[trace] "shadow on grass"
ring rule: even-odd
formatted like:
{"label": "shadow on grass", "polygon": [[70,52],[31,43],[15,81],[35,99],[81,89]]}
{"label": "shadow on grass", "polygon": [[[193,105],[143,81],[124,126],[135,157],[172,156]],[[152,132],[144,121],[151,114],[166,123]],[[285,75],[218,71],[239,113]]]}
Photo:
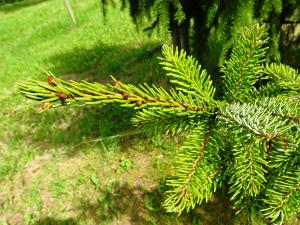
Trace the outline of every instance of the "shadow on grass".
{"label": "shadow on grass", "polygon": [[162,206],[162,196],[166,189],[165,182],[161,182],[159,186],[151,190],[147,190],[141,186],[136,186],[132,187],[125,183],[115,182],[103,188],[96,197],[97,201],[90,202],[88,199],[81,199],[78,206],[75,209],[80,211],[72,218],[65,220],[58,220],[54,218],[47,218],[38,220],[34,225],[60,225],[64,224],[67,225],[76,224],[76,221],[83,221],[87,224],[111,224],[150,225],[154,224],[159,225],[215,225],[234,225],[234,214],[228,206],[228,202],[223,199],[219,199],[208,203],[202,207],[197,208],[188,213],[183,213],[179,216],[174,213],[167,213],[165,209]]}
{"label": "shadow on grass", "polygon": [[73,218],[65,220],[58,220],[51,218],[40,219],[33,225],[57,225],[64,224],[66,225],[77,224],[76,221],[84,221],[88,224],[113,224],[150,225],[154,224],[159,225],[213,225],[234,225],[234,214],[228,206],[228,202],[221,198],[214,197],[214,201],[209,202],[202,207],[196,207],[196,209],[188,213],[183,213],[179,216],[174,213],[167,213],[162,204],[162,198],[163,194],[166,190],[165,182],[161,181],[160,185],[154,189],[148,190],[141,186],[131,186],[126,183],[115,182],[103,188],[96,197],[97,201],[90,202],[90,200],[85,199],[81,199],[78,206],[76,207],[79,211]]}
{"label": "shadow on grass", "polygon": [[[133,129],[130,119],[134,115],[134,110],[120,107],[115,105],[106,105],[104,106],[77,108],[72,107],[50,110],[41,114],[37,113],[35,109],[31,107],[25,111],[23,110],[14,115],[17,121],[22,121],[23,130],[16,126],[14,131],[11,132],[11,140],[22,142],[27,141],[28,143],[32,143],[40,149],[44,149],[46,151],[50,149],[63,149],[64,152],[74,153],[83,149],[85,145],[90,146],[99,146],[104,149],[108,148],[118,147],[117,142],[120,138],[110,138],[110,137],[121,133]],[[94,142],[94,140],[99,139],[103,138],[103,141]]]}
{"label": "shadow on grass", "polygon": [[130,81],[135,83],[147,81],[151,81],[156,78],[159,78],[160,68],[157,56],[160,55],[161,45],[156,42],[149,42],[139,46],[117,45],[109,45],[100,43],[90,49],[82,48],[73,49],[71,52],[66,52],[62,54],[53,55],[52,57],[47,60],[54,66],[50,69],[55,75],[60,76],[65,79],[74,79],[76,80],[85,79],[93,81],[106,81],[110,80],[109,75],[113,75],[123,80]]}
{"label": "shadow on grass", "polygon": [[16,1],[10,0],[0,0],[0,11],[3,12],[7,13],[16,11],[20,9],[33,6],[46,1],[48,0],[22,0],[24,1],[18,0],[14,0]]}
{"label": "shadow on grass", "polygon": [[61,220],[52,218],[50,217],[49,217],[39,220],[32,224],[33,225],[74,225],[78,224],[76,220],[72,219]]}
{"label": "shadow on grass", "polygon": [[90,219],[95,224],[105,224],[114,221],[114,222],[118,221],[118,224],[146,225],[155,224],[163,225],[170,224],[175,225],[179,224],[206,225],[228,225],[232,223],[233,212],[229,211],[228,206],[226,201],[210,202],[203,207],[197,209],[189,213],[183,213],[180,217],[173,213],[167,213],[165,209],[162,206],[162,197],[166,188],[163,181],[160,186],[153,190],[146,190],[140,186],[132,187],[127,184],[114,183],[113,185],[107,187],[101,192],[99,194],[97,203],[91,204],[87,201],[80,202],[82,211],[81,218]]}

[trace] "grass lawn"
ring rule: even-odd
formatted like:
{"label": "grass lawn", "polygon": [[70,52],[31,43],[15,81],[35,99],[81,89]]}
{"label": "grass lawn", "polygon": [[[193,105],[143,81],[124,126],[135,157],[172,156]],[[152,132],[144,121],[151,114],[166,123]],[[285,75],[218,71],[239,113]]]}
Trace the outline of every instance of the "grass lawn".
{"label": "grass lawn", "polygon": [[145,34],[136,30],[130,19],[128,12],[121,12],[117,6],[107,8],[107,18],[103,19],[99,0],[71,0],[77,20],[77,26],[73,25],[62,0],[36,1],[24,0],[24,2],[0,5],[0,166],[0,224],[114,224],[127,225],[152,224],[169,225],[183,224],[190,225],[239,224],[230,220],[232,213],[225,204],[213,200],[203,207],[182,216],[166,213],[161,205],[164,195],[166,175],[171,171],[172,156],[178,149],[177,144],[182,141],[180,137],[151,136],[136,132],[129,121],[134,111],[113,106],[91,107],[77,108],[73,107],[56,109],[39,114],[37,110],[39,106],[17,94],[16,82],[32,78],[44,80],[48,77],[42,70],[50,71],[57,76],[67,79],[108,82],[110,73],[124,81],[136,83],[145,81],[164,84],[165,80],[156,58],[160,53],[156,50],[161,44],[161,39],[155,35],[150,38]]}

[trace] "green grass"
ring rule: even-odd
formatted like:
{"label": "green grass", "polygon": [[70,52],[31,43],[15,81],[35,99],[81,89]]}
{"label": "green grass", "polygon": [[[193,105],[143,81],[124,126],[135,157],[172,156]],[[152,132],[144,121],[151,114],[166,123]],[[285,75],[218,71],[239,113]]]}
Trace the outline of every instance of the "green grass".
{"label": "green grass", "polygon": [[100,9],[98,0],[72,1],[78,25],[73,25],[61,0],[43,1],[25,0],[19,3],[0,5],[0,157],[0,224],[150,224],[169,225],[184,224],[233,224],[231,211],[226,208],[228,203],[213,201],[202,208],[198,208],[193,212],[180,216],[166,213],[162,207],[163,193],[166,188],[164,180],[171,170],[170,164],[180,138],[174,138],[162,136],[148,136],[136,132],[128,121],[135,111],[111,106],[75,108],[61,108],[48,111],[41,114],[37,113],[38,105],[25,99],[17,93],[16,82],[32,78],[46,80],[45,70],[50,71],[57,76],[68,79],[108,82],[110,73],[124,81],[136,83],[145,81],[166,84],[156,58],[160,53],[156,50],[161,44],[161,39],[155,35],[150,38],[142,32],[137,32],[127,12],[120,12],[119,8],[109,7],[105,23]]}

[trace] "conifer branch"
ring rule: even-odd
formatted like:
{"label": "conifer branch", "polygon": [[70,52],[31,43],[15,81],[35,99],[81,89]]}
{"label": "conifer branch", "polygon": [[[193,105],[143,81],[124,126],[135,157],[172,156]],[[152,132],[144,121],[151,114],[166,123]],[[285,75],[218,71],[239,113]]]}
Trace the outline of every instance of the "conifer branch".
{"label": "conifer branch", "polygon": [[232,193],[231,200],[233,200],[235,208],[238,209],[238,212],[250,205],[245,204],[245,200],[259,195],[264,186],[267,181],[265,175],[267,172],[265,168],[268,164],[266,160],[267,151],[265,149],[265,141],[261,141],[253,136],[246,135],[241,132],[238,132],[233,135],[233,139],[238,140],[233,147],[233,151],[234,161],[231,167],[230,174],[230,180],[229,182],[230,186],[229,193]]}
{"label": "conifer branch", "polygon": [[183,131],[192,129],[198,126],[202,123],[203,114],[195,113],[188,112],[175,110],[171,108],[153,107],[148,109],[144,109],[141,111],[137,112],[136,116],[131,121],[140,128],[146,131],[157,133],[164,133],[169,134],[167,133],[175,134]]}
{"label": "conifer branch", "polygon": [[280,136],[272,140],[269,144],[269,167],[273,169],[276,169],[279,173],[283,173],[285,172],[287,168],[295,166],[300,163],[300,157],[299,144],[300,140],[295,140],[294,136],[295,137],[300,137],[299,132],[298,134],[297,132],[292,135]]}
{"label": "conifer branch", "polygon": [[[156,133],[162,132],[175,134],[186,130],[190,131],[177,156],[176,166],[174,174],[167,182],[169,188],[164,206],[170,212],[181,213],[192,209],[203,200],[207,201],[218,185],[230,185],[229,190],[235,208],[238,212],[249,207],[255,208],[264,198],[263,213],[274,221],[283,221],[284,218],[300,211],[300,122],[299,87],[300,79],[299,72],[287,66],[272,64],[264,67],[260,64],[264,61],[266,37],[261,27],[256,27],[251,30],[247,30],[233,49],[230,59],[226,61],[222,69],[224,76],[225,95],[222,101],[214,99],[215,89],[209,76],[194,59],[182,51],[164,46],[162,64],[175,87],[169,90],[153,85],[139,85],[125,84],[113,78],[114,85],[86,82],[66,81],[56,78],[52,75],[48,75],[48,82],[31,81],[19,83],[19,89],[26,97],[43,103],[42,110],[63,105],[75,105],[117,103],[125,107],[132,107],[138,110],[132,121],[144,130]],[[259,78],[264,79],[261,87],[257,88]],[[174,0],[169,4],[178,2]]]}
{"label": "conifer branch", "polygon": [[266,191],[266,197],[264,201],[267,205],[262,211],[266,217],[272,218],[272,222],[278,221],[281,225],[287,215],[292,215],[300,211],[300,200],[299,202],[300,194],[300,170],[298,165],[298,168],[292,168],[284,174],[279,176],[275,179],[274,183],[270,184]]}
{"label": "conifer branch", "polygon": [[203,143],[199,151],[195,161],[193,162],[192,166],[191,171],[188,176],[188,177],[184,183],[184,185],[181,191],[183,193],[185,193],[188,187],[189,186],[194,174],[196,173],[196,170],[200,163],[205,150],[208,143],[208,141],[212,131],[210,127],[207,132],[205,134],[204,138]]}
{"label": "conifer branch", "polygon": [[265,108],[271,113],[271,115],[278,117],[284,120],[290,120],[290,121],[298,123],[300,120],[300,106],[299,102],[290,102],[288,99],[284,98],[265,98],[260,100],[256,100],[254,104],[258,107]]}
{"label": "conifer branch", "polygon": [[195,100],[189,95],[187,96],[180,92],[175,92],[172,88],[169,92],[162,88],[154,86],[150,87],[147,84],[136,86],[130,84],[126,85],[121,82],[114,79],[115,85],[105,85],[98,83],[90,83],[86,81],[79,82],[71,81],[68,82],[54,77],[55,76],[50,76],[47,78],[53,81],[47,83],[45,82],[33,81],[23,82],[18,85],[21,92],[28,98],[39,101],[45,104],[50,104],[50,107],[55,107],[63,105],[82,105],[86,104],[90,105],[108,103],[120,103],[122,106],[140,108],[151,106],[169,107],[181,111],[196,113],[209,112],[208,108],[201,104],[201,102]]}
{"label": "conifer branch", "polygon": [[219,0],[214,0],[211,5],[209,9],[208,10],[207,17],[207,21],[205,26],[208,28],[212,27],[213,24],[216,18],[217,13],[221,6],[221,1]]}
{"label": "conifer branch", "polygon": [[278,82],[268,82],[267,84],[262,86],[258,88],[252,88],[245,96],[245,100],[246,98],[247,102],[251,101],[255,101],[256,99],[271,98],[275,97],[286,98],[293,96],[298,92],[296,92],[290,88],[291,87],[286,84],[282,84],[284,83],[279,84]]}
{"label": "conifer branch", "polygon": [[171,189],[166,192],[167,196],[164,205],[167,211],[181,214],[183,210],[189,211],[190,209],[194,208],[196,204],[200,204],[204,199],[206,202],[216,187],[214,181],[215,177],[220,171],[219,167],[220,163],[218,153],[218,144],[213,132],[212,128],[208,128],[205,124],[194,129],[183,144],[181,148],[181,152],[178,156],[176,169],[174,177],[168,180],[167,184]]}
{"label": "conifer branch", "polygon": [[292,127],[287,122],[287,120],[279,120],[273,117],[271,112],[269,112],[267,108],[258,107],[252,104],[242,104],[234,103],[226,106],[220,109],[220,114],[219,118],[223,120],[227,124],[229,129],[241,128],[247,132],[253,133],[253,134],[257,135],[267,141],[283,134]]}
{"label": "conifer branch", "polygon": [[176,85],[176,90],[182,91],[183,93],[190,94],[195,98],[207,105],[212,103],[215,92],[215,89],[213,85],[209,75],[207,74],[206,70],[202,69],[198,63],[193,57],[189,56],[182,50],[179,52],[177,48],[173,50],[173,47],[163,46],[163,53],[164,57],[160,58],[161,62],[160,64],[164,66],[163,68],[167,71],[166,75],[170,77],[170,82]]}
{"label": "conifer branch", "polygon": [[252,88],[252,87],[256,82],[259,78],[262,71],[261,64],[264,60],[266,49],[264,46],[267,41],[265,34],[262,28],[257,26],[252,30],[247,30],[244,32],[234,48],[230,59],[225,62],[221,70],[224,74],[225,94],[226,100],[229,102],[234,102],[240,99],[244,92]]}
{"label": "conifer branch", "polygon": [[292,86],[289,88],[294,88],[295,90],[300,91],[300,74],[298,70],[283,64],[278,64],[273,63],[266,65],[264,69],[264,72],[268,77],[281,83],[288,83],[287,87],[288,86]]}

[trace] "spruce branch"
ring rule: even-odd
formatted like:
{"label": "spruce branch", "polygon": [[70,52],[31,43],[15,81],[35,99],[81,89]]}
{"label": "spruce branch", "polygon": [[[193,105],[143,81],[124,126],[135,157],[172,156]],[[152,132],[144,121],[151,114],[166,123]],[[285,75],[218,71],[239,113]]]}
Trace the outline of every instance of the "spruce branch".
{"label": "spruce branch", "polygon": [[261,64],[265,61],[264,57],[267,48],[263,46],[267,43],[266,35],[261,27],[258,26],[253,29],[247,29],[242,35],[233,49],[230,59],[225,62],[221,69],[224,74],[225,95],[225,99],[230,102],[240,101],[245,93],[246,92],[253,87],[253,86],[261,76],[262,68]]}
{"label": "spruce branch", "polygon": [[218,147],[217,138],[214,137],[214,132],[211,127],[207,127],[207,125],[203,124],[193,130],[187,137],[181,148],[181,152],[177,157],[176,168],[175,175],[167,181],[167,185],[171,188],[166,192],[167,196],[164,205],[168,212],[175,212],[181,214],[183,210],[189,211],[190,209],[194,208],[196,204],[200,204],[203,200],[207,200],[215,190],[216,186],[214,180],[217,175],[220,171],[220,159],[218,155]]}
{"label": "spruce branch", "polygon": [[274,81],[275,80],[279,82],[280,83],[285,84],[285,86],[289,86],[291,88],[289,89],[294,89],[294,90],[299,92],[300,90],[300,74],[298,70],[290,67],[286,65],[282,64],[270,63],[272,64],[267,64],[264,69],[264,72],[268,77],[269,78]]}
{"label": "spruce branch", "polygon": [[[269,144],[269,167],[276,170],[279,173],[284,173],[288,168],[296,166],[300,162],[299,139],[300,136],[299,131],[292,134],[293,135],[281,136],[279,137],[270,141]],[[295,137],[298,137],[298,140],[295,140]]]}
{"label": "spruce branch", "polygon": [[124,84],[121,82],[114,79],[114,85],[105,85],[98,83],[92,83],[85,81],[80,82],[72,81],[65,81],[51,76],[55,83],[35,81],[34,80],[26,82],[19,83],[19,88],[22,94],[31,99],[46,103],[51,107],[55,107],[63,105],[82,105],[86,104],[91,105],[107,103],[120,103],[122,106],[140,108],[151,106],[169,107],[180,111],[184,111],[192,113],[199,113],[208,112],[209,108],[204,106],[198,101],[193,99],[191,95],[186,96],[181,92],[177,92],[172,89],[168,91],[161,87],[157,87],[154,85],[150,86],[146,84],[137,86],[129,84]]}
{"label": "spruce branch", "polygon": [[156,107],[152,107],[148,109],[143,109],[142,111],[138,111],[136,115],[131,121],[140,128],[146,131],[157,133],[164,133],[168,134],[169,133],[173,134],[173,135],[183,131],[192,129],[200,125],[204,116],[203,114],[192,112],[187,112],[183,111],[175,110],[171,108]]}
{"label": "spruce branch", "polygon": [[291,128],[291,125],[289,124],[287,119],[280,120],[272,115],[272,112],[269,112],[268,108],[259,107],[253,104],[245,103],[246,104],[232,103],[234,104],[229,104],[221,108],[219,118],[225,122],[228,126],[228,129],[242,129],[245,131],[256,135],[267,141],[268,141],[278,136],[282,135]]}
{"label": "spruce branch", "polygon": [[247,95],[244,96],[244,99],[248,101],[247,102],[255,101],[256,99],[271,98],[276,98],[274,97],[283,98],[287,98],[295,96],[296,92],[295,92],[289,88],[291,87],[289,86],[285,83],[286,84],[275,82],[268,82],[268,83],[258,88],[253,87],[250,91],[247,92]]}
{"label": "spruce branch", "polygon": [[213,24],[216,19],[219,8],[220,10],[221,5],[221,1],[219,0],[213,0],[208,10],[207,17],[206,25],[204,25],[208,28],[211,28]]}
{"label": "spruce branch", "polygon": [[[216,189],[218,185],[229,185],[229,191],[235,208],[238,212],[246,208],[255,207],[264,200],[263,212],[274,221],[283,221],[284,218],[300,211],[300,178],[300,141],[299,72],[287,66],[273,64],[263,67],[266,39],[262,28],[257,26],[244,32],[237,44],[233,49],[230,59],[226,61],[222,68],[225,93],[222,101],[214,99],[215,89],[209,76],[194,59],[184,52],[164,45],[162,64],[175,88],[167,89],[153,85],[143,84],[139,85],[125,84],[113,78],[113,84],[92,83],[85,81],[65,81],[49,74],[47,82],[31,81],[19,83],[19,89],[26,97],[42,103],[42,111],[52,107],[68,105],[94,105],[110,103],[116,103],[122,106],[136,108],[137,112],[132,121],[142,129],[156,133],[177,133],[188,130],[190,132],[180,149],[180,153],[176,155],[176,164],[174,174],[166,183],[171,188],[166,192],[167,196],[163,206],[170,212],[180,213],[193,209],[195,205],[207,200]],[[164,4],[175,3],[179,0],[173,0]],[[262,83],[258,82],[261,77]]]}
{"label": "spruce branch", "polygon": [[181,4],[180,0],[172,0],[173,5],[176,10],[175,15],[174,13],[174,18],[178,23],[179,25],[183,23],[186,19],[186,16],[183,10],[183,8]]}
{"label": "spruce branch", "polygon": [[271,97],[280,97],[280,98],[284,97],[286,98],[295,96],[300,94],[300,78],[299,71],[290,67],[286,65],[271,63],[273,64],[268,64],[264,66],[263,71],[263,75],[262,79],[264,79],[267,83],[263,85],[258,88],[253,87],[246,97],[251,101],[258,98]]}
{"label": "spruce branch", "polygon": [[264,186],[267,181],[265,175],[267,172],[266,168],[268,164],[266,160],[267,154],[265,141],[262,141],[258,138],[251,135],[246,135],[242,132],[238,131],[233,134],[233,139],[235,144],[233,146],[233,154],[234,160],[231,166],[230,171],[230,178],[229,182],[230,186],[229,193],[232,193],[231,200],[234,201],[234,206],[239,212],[245,208],[249,207],[249,205],[245,204],[250,199],[259,195]]}
{"label": "spruce branch", "polygon": [[160,0],[156,0],[155,2],[154,0],[153,9],[154,9],[153,12],[158,15],[157,16],[159,19],[159,24],[164,28],[168,27],[170,22],[170,15],[169,8],[171,3],[172,5],[172,2],[168,1]]}
{"label": "spruce branch", "polygon": [[262,209],[264,215],[272,219],[272,222],[279,222],[279,224],[282,224],[285,218],[299,212],[300,210],[300,200],[299,202],[300,194],[300,169],[299,165],[295,168],[291,167],[286,173],[277,177],[272,184],[270,184],[266,191],[266,197],[264,201],[266,203],[266,207]]}
{"label": "spruce branch", "polygon": [[198,63],[193,57],[189,56],[182,50],[179,52],[177,48],[175,50],[173,47],[163,46],[163,53],[164,57],[162,58],[160,63],[167,72],[166,75],[170,77],[170,82],[176,85],[176,90],[181,91],[186,94],[192,94],[192,96],[207,105],[213,102],[213,98],[215,93],[215,89],[213,85],[209,75],[207,74],[206,70],[202,69]]}
{"label": "spruce branch", "polygon": [[299,102],[295,101],[296,102],[292,102],[285,98],[265,98],[260,100],[257,100],[253,103],[258,107],[265,108],[274,116],[276,116],[282,119],[286,119],[289,120],[294,123],[299,123],[300,119],[300,106]]}

